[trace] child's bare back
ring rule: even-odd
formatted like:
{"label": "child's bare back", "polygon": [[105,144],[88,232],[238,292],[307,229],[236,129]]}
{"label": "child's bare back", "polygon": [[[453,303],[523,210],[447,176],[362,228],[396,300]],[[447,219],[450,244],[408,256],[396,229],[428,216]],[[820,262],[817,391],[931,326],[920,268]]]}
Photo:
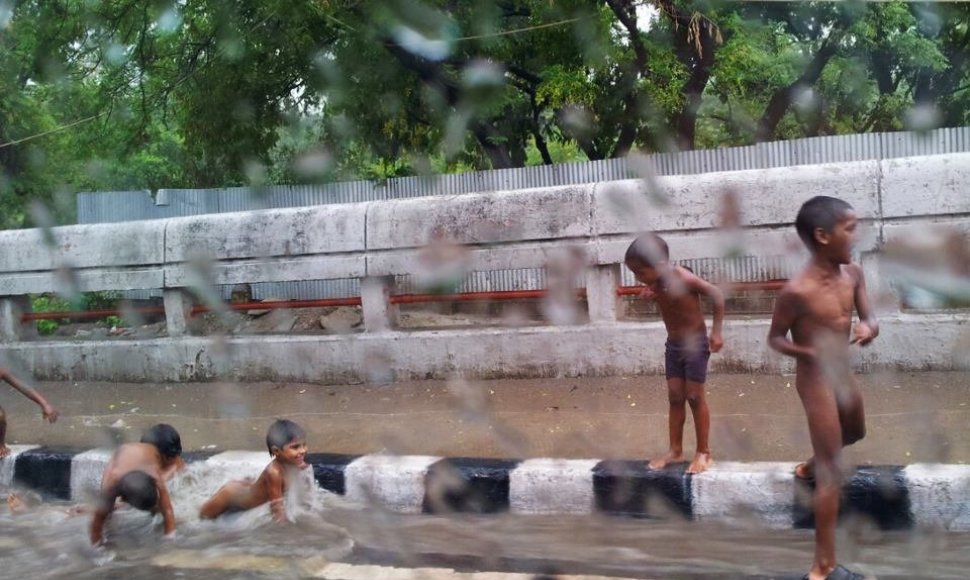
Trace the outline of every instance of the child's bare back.
{"label": "child's bare back", "polygon": [[250,479],[232,481],[226,484],[216,492],[216,494],[203,505],[200,511],[200,517],[204,519],[214,519],[224,513],[228,513],[249,510],[269,502],[275,519],[282,521],[285,517],[285,513],[280,512],[275,504],[282,502],[286,489],[286,480],[284,468],[275,458],[263,471],[257,479]]}
{"label": "child's bare back", "polygon": [[147,443],[131,443],[120,446],[110,461],[103,475],[101,490],[112,488],[126,474],[133,471],[142,471],[154,478],[162,478],[162,471],[161,466],[163,462],[162,456],[155,446]]}

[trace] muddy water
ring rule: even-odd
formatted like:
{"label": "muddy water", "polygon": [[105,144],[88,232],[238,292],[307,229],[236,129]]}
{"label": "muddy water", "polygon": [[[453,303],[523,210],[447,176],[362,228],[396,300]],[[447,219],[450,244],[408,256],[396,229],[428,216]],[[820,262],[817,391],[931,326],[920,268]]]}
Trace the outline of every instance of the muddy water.
{"label": "muddy water", "polygon": [[[309,480],[294,486],[286,504],[294,522],[274,526],[266,509],[258,509],[214,522],[200,522],[195,513],[206,497],[229,479],[250,475],[256,466],[238,466],[234,471],[199,463],[176,476],[171,485],[179,526],[175,539],[162,539],[159,521],[142,512],[120,509],[110,522],[110,544],[108,550],[94,550],[86,544],[89,515],[71,516],[66,504],[42,502],[13,513],[8,506],[0,507],[0,578],[176,578],[301,577],[312,573],[312,564],[326,560],[404,566],[441,566],[463,569],[546,573],[599,574],[641,578],[797,578],[806,570],[813,546],[810,530],[770,530],[742,523],[728,527],[676,521],[640,520],[599,516],[420,516],[393,514],[375,507],[353,504],[314,487]],[[881,578],[966,578],[970,572],[970,534],[951,534],[930,530],[882,533],[864,521],[846,522],[840,529],[840,554],[844,562]],[[221,562],[246,570],[218,570]]]}
{"label": "muddy water", "polygon": [[[352,454],[384,452],[395,454],[511,458],[544,457],[618,459],[644,458],[667,450],[667,393],[662,377],[588,377],[578,378],[480,381],[426,381],[383,385],[236,384],[232,383],[172,384],[44,383],[38,387],[63,413],[56,425],[42,424],[36,405],[25,398],[0,390],[0,403],[6,408],[9,422],[8,443],[36,444],[74,448],[111,447],[119,441],[137,441],[144,428],[161,421],[179,429],[185,450],[263,450],[267,426],[277,417],[291,418],[306,430],[311,451]],[[847,449],[846,461],[851,464],[970,463],[970,372],[927,372],[859,375],[865,401],[868,437]],[[790,375],[711,375],[707,389],[712,417],[711,442],[716,459],[723,461],[801,461],[811,449],[803,410]],[[687,448],[693,447],[694,429],[690,421],[685,431]]]}

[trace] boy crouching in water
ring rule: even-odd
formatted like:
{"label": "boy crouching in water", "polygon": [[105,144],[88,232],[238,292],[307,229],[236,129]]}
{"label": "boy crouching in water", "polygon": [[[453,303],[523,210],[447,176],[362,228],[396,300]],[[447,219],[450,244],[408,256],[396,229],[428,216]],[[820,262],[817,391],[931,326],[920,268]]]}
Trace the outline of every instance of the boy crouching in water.
{"label": "boy crouching in water", "polygon": [[279,522],[286,521],[284,497],[293,469],[304,469],[308,467],[305,461],[307,452],[305,431],[292,421],[281,419],[271,425],[265,438],[268,450],[273,459],[263,471],[257,480],[232,481],[223,486],[201,507],[200,517],[204,519],[213,519],[227,512],[236,512],[252,509],[268,502],[274,521]]}
{"label": "boy crouching in water", "polygon": [[[694,421],[696,436],[696,452],[686,472],[694,474],[704,472],[712,463],[709,445],[710,416],[705,393],[705,385],[708,360],[711,352],[717,352],[723,347],[722,328],[724,313],[724,296],[718,288],[694,274],[686,268],[670,264],[668,246],[662,238],[654,234],[643,234],[629,246],[625,256],[625,264],[646,288],[640,296],[656,301],[668,334],[666,345],[665,361],[669,406],[669,435],[670,447],[667,454],[650,462],[650,469],[663,469],[668,463],[683,461],[683,430],[686,419],[686,404],[690,406]],[[709,339],[700,303],[701,294],[710,297],[713,302],[713,324]]]}
{"label": "boy crouching in water", "polygon": [[[851,254],[858,220],[851,206],[842,200],[819,195],[807,201],[800,209],[795,224],[798,234],[811,252],[811,259],[801,272],[789,281],[778,296],[768,338],[771,348],[796,359],[796,387],[806,413],[814,457],[796,467],[796,476],[803,479],[815,478],[814,506],[815,522],[815,556],[810,572],[804,577],[811,580],[833,579],[860,580],[864,577],[836,564],[835,539],[842,478],[841,449],[865,437],[865,423],[862,399],[850,373],[849,345],[855,343],[865,347],[878,335],[878,326],[870,306],[861,266],[852,261]],[[853,308],[858,312],[859,321],[852,330]]]}
{"label": "boy crouching in water", "polygon": [[165,424],[158,424],[146,431],[140,442],[121,445],[114,453],[103,474],[100,495],[90,527],[90,542],[97,546],[104,542],[104,525],[115,508],[116,499],[120,499],[133,507],[153,513],[162,513],[165,536],[171,536],[175,531],[175,519],[166,481],[174,472],[184,466],[180,436],[174,428]]}

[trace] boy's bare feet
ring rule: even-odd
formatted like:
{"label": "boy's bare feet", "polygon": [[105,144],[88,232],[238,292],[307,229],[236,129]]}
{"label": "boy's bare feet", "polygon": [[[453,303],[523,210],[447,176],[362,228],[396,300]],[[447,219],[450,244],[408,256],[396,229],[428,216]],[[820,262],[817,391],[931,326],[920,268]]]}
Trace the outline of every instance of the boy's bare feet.
{"label": "boy's bare feet", "polygon": [[683,461],[683,457],[682,452],[676,452],[672,450],[667,452],[664,456],[651,460],[648,464],[649,469],[657,470],[663,469],[669,464]]}
{"label": "boy's bare feet", "polygon": [[692,474],[698,474],[707,470],[713,462],[711,458],[710,452],[697,452],[687,469],[685,473]]}
{"label": "boy's bare feet", "polygon": [[815,478],[814,467],[814,457],[797,465],[794,470],[794,474],[796,478],[809,481]]}
{"label": "boy's bare feet", "polygon": [[865,580],[865,576],[849,570],[841,565],[837,565],[833,570],[826,575],[822,573],[814,567],[811,572],[803,577],[803,580]]}

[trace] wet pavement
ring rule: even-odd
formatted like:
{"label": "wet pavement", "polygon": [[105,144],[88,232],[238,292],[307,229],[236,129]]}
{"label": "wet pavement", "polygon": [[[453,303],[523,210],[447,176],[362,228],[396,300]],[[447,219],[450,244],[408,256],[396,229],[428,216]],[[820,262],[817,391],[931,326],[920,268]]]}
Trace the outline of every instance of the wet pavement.
{"label": "wet pavement", "polygon": [[[664,451],[667,439],[666,390],[662,376],[484,381],[424,381],[385,385],[241,384],[229,383],[137,384],[50,382],[36,385],[63,413],[56,425],[43,424],[36,406],[11,390],[0,391],[0,404],[6,408],[9,422],[8,442],[84,448],[110,445],[114,440],[136,440],[144,426],[167,421],[180,430],[186,450],[262,449],[267,426],[277,417],[289,417],[305,427],[312,451],[349,454],[386,453],[484,457],[638,458]],[[921,462],[968,463],[970,454],[970,372],[925,372],[859,375],[868,419],[868,437],[847,452],[847,460],[855,463],[906,464]],[[717,460],[801,460],[810,449],[805,422],[792,375],[712,375],[707,384],[712,418],[712,447]],[[693,427],[688,418],[685,443],[687,452],[693,450]]]}

